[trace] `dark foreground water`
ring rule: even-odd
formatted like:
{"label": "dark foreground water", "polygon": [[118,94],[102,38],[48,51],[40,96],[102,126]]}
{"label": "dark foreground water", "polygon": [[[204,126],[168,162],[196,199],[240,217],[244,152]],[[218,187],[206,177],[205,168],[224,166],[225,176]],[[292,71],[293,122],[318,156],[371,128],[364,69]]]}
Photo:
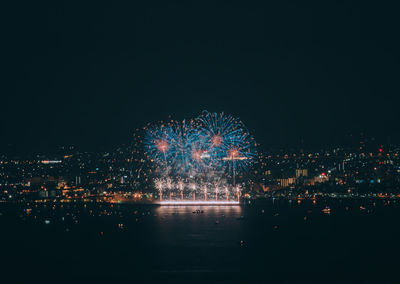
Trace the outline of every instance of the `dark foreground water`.
{"label": "dark foreground water", "polygon": [[[400,283],[400,222],[400,201],[368,200],[318,200],[315,205],[311,201],[293,202],[264,200],[242,206],[202,206],[203,213],[192,213],[198,207],[162,207],[147,205],[106,205],[80,204],[14,205],[0,204],[0,258],[0,283]],[[328,205],[331,209],[331,214],[324,214],[321,210]]]}

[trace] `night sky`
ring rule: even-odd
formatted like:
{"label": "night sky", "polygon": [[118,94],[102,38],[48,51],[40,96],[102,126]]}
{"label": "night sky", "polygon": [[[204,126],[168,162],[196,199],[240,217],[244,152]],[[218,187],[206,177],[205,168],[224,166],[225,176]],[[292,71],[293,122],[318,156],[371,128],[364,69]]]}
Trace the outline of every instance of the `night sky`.
{"label": "night sky", "polygon": [[210,1],[128,1],[124,4],[94,2],[90,4],[56,1],[22,1],[3,8],[2,25],[2,58],[1,147],[5,151],[10,147],[31,151],[62,145],[74,145],[85,148],[109,147],[129,143],[134,129],[169,117],[180,119],[195,117],[204,109],[228,113],[241,118],[263,148],[297,146],[302,138],[305,144],[319,147],[336,143],[340,144],[346,135],[363,131],[383,142],[399,142],[399,30],[398,8],[374,1],[314,1],[261,1],[257,4],[251,4],[247,1]]}

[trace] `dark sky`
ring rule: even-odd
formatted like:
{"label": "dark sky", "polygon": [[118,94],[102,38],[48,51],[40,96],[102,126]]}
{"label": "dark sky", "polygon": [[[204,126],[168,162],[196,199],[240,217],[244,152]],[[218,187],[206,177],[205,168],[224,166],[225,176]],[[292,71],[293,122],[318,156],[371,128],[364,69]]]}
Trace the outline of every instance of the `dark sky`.
{"label": "dark sky", "polygon": [[90,4],[68,1],[20,1],[3,8],[2,25],[2,68],[1,137],[0,145],[4,149],[11,144],[22,150],[66,144],[95,148],[129,142],[132,131],[148,122],[164,119],[169,115],[177,119],[194,117],[204,109],[225,112],[241,118],[264,148],[296,145],[302,137],[306,144],[323,146],[340,140],[347,134],[363,131],[383,141],[399,141],[399,24],[398,7],[374,1],[345,1],[337,2],[329,1],[259,1],[260,5],[245,1],[178,1],[128,1],[124,4],[95,2]]}

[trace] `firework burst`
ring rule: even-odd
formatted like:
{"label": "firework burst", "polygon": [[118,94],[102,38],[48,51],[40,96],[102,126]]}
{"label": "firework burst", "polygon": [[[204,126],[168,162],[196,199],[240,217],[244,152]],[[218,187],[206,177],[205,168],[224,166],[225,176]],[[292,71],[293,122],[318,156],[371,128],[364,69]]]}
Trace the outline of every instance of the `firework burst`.
{"label": "firework burst", "polygon": [[[147,132],[144,141],[146,155],[154,165],[154,172],[159,176],[155,181],[155,186],[161,196],[164,191],[169,191],[171,196],[171,191],[176,190],[178,194],[172,194],[172,196],[180,195],[183,200],[184,190],[191,193],[194,199],[198,196],[203,196],[206,201],[208,195],[215,194],[215,200],[219,199],[217,194],[225,194],[227,198],[236,195],[236,176],[246,171],[253,163],[255,156],[256,143],[245,127],[243,123],[238,119],[223,113],[211,113],[205,110],[198,118],[187,121],[172,121],[147,128]],[[227,193],[228,179],[232,181],[231,193]]]}

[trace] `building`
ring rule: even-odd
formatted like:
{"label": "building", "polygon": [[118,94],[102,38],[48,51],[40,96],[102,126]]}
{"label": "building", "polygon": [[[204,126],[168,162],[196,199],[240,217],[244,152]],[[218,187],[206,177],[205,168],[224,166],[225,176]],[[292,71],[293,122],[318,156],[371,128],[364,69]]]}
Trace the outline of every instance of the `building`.
{"label": "building", "polygon": [[306,169],[296,169],[296,179],[302,177],[307,177],[308,175],[308,170]]}
{"label": "building", "polygon": [[292,178],[285,178],[279,179],[277,180],[280,186],[283,187],[288,187],[293,184],[295,184],[296,180],[294,177],[290,177]]}

